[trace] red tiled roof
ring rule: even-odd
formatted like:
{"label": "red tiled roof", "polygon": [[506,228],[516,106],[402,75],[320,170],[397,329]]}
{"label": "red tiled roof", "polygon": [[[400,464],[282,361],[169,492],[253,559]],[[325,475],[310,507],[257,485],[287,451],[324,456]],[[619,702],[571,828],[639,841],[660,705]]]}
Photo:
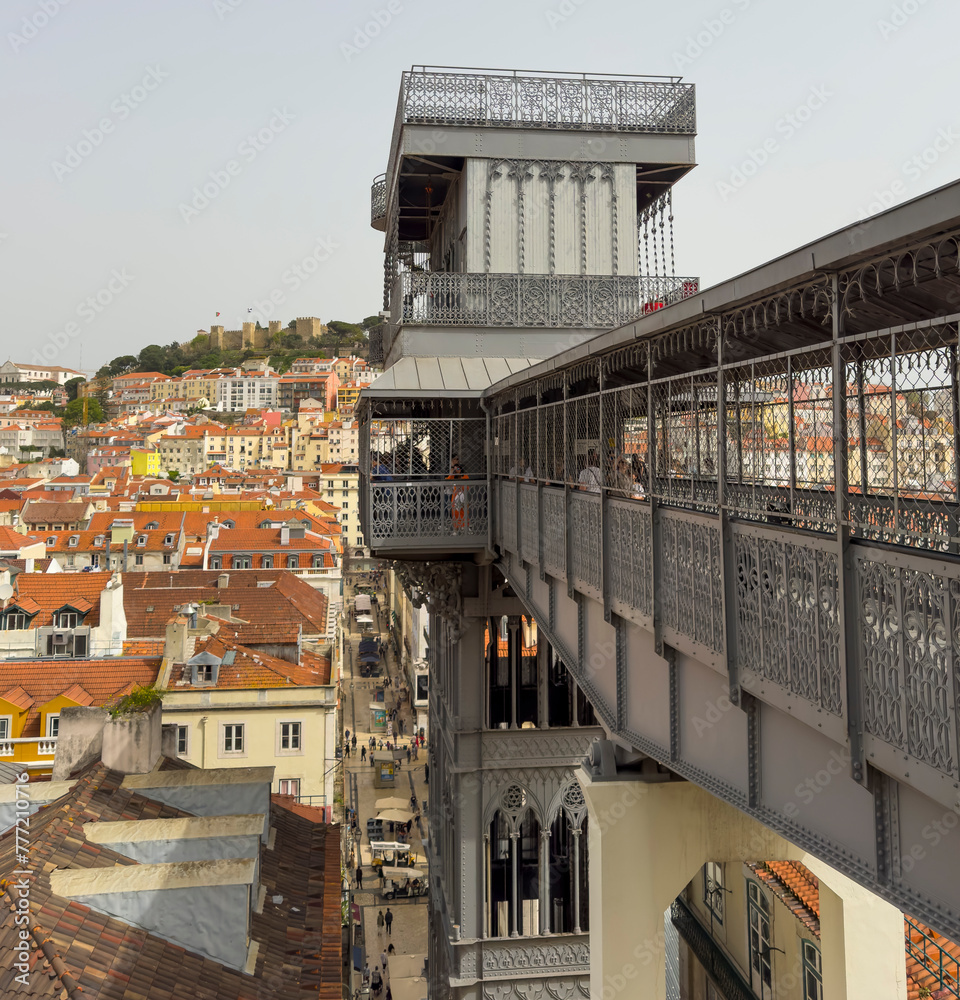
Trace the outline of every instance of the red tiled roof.
{"label": "red tiled roof", "polygon": [[[309,661],[299,665],[250,648],[224,638],[219,633],[215,636],[197,640],[195,653],[206,652],[221,659],[231,650],[234,654],[233,662],[220,666],[216,687],[220,689],[258,689],[275,687],[324,685],[330,682],[330,659],[309,654]],[[170,684],[171,690],[180,690],[190,686],[190,670],[183,664],[176,664],[172,670]]]}
{"label": "red tiled roof", "polygon": [[802,923],[819,938],[820,932],[819,907],[819,880],[802,863],[794,861],[753,862],[749,866],[758,876]]}
{"label": "red tiled roof", "polygon": [[21,520],[26,523],[73,523],[85,520],[90,506],[88,502],[36,502],[31,500],[25,507],[21,516]]}
{"label": "red tiled roof", "polygon": [[33,628],[52,625],[52,613],[66,605],[76,607],[77,600],[87,600],[91,608],[84,621],[84,625],[94,626],[99,624],[99,606],[100,594],[112,575],[108,571],[70,574],[22,574],[17,577],[17,593],[7,603],[8,608],[12,603],[22,608],[24,599],[33,599],[39,606],[40,612],[31,623]]}
{"label": "red tiled roof", "polygon": [[3,665],[4,682],[13,684],[13,691],[22,691],[32,700],[21,737],[41,737],[39,709],[59,695],[66,696],[78,704],[103,706],[109,703],[132,683],[143,686],[156,683],[161,663],[161,657],[141,658],[118,657],[98,660],[46,660],[42,659],[20,660],[7,659]]}
{"label": "red tiled roof", "polygon": [[[250,937],[260,945],[252,975],[241,973],[144,930],[51,891],[49,872],[58,868],[91,869],[136,864],[130,858],[86,840],[83,825],[92,820],[101,822],[180,817],[190,814],[122,788],[123,775],[99,763],[82,774],[69,792],[31,817],[31,864],[28,927],[32,948],[24,996],[100,1000],[134,996],[152,1000],[285,1000],[309,994],[322,1000],[338,1000],[341,996],[340,861],[339,828],[316,823],[281,805],[271,808],[270,824],[276,831],[276,850],[260,852],[260,881],[267,891],[264,907],[250,916]],[[0,948],[14,955],[21,928],[12,887],[1,889]],[[5,885],[19,877],[12,873],[19,867],[13,834],[0,838],[0,871]],[[4,994],[20,992],[13,984],[14,969],[8,962],[1,973]],[[184,762],[163,759],[162,770],[184,770]],[[194,919],[188,910],[182,921]]]}

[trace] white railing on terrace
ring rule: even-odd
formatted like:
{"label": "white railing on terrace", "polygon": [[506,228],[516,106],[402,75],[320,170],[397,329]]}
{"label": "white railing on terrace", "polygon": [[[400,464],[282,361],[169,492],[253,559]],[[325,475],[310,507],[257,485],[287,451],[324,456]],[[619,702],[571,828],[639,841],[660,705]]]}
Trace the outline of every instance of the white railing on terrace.
{"label": "white railing on terrace", "polygon": [[387,187],[385,174],[381,174],[374,179],[371,188],[371,225],[386,218],[386,195]]}
{"label": "white railing on terrace", "polygon": [[544,129],[666,133],[691,135],[696,133],[695,86],[675,77],[617,76],[464,69],[418,66],[403,74],[397,121],[406,124],[437,124]]}
{"label": "white railing on terrace", "polygon": [[403,272],[395,280],[391,301],[391,320],[393,324],[456,325],[490,327],[524,327],[610,329],[620,326],[698,293],[700,279],[691,277],[453,273],[449,272]]}
{"label": "white railing on terrace", "polygon": [[51,737],[35,738],[15,738],[0,740],[0,758],[9,758],[15,756],[15,746],[22,744],[37,744],[37,755],[42,756],[54,756],[56,749],[57,737]]}

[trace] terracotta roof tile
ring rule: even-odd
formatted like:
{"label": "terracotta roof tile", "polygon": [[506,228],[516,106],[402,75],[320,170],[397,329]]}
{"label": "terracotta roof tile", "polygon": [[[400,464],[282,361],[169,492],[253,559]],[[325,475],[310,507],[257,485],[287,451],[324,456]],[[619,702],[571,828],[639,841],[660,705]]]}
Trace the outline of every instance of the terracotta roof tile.
{"label": "terracotta roof tile", "polygon": [[100,595],[112,575],[108,572],[91,572],[93,573],[22,574],[17,577],[17,593],[7,603],[8,608],[12,603],[23,608],[23,600],[33,599],[41,610],[31,622],[31,628],[53,625],[52,613],[66,605],[77,607],[77,601],[84,600],[89,603],[90,609],[83,622],[86,627],[100,625],[99,605]]}

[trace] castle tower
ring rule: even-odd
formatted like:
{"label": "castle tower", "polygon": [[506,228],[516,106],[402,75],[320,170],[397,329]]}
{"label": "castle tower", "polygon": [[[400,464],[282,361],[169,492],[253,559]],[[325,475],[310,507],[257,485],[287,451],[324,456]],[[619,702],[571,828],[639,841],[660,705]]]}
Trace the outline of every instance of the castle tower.
{"label": "castle tower", "polygon": [[296,320],[296,332],[306,343],[313,337],[319,338],[322,333],[322,324],[319,318],[313,317],[298,317]]}

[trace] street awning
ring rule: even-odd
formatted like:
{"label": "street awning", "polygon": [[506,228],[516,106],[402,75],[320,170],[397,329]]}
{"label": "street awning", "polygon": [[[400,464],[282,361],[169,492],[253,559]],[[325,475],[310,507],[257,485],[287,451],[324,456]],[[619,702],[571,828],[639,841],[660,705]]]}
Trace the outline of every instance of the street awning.
{"label": "street awning", "polygon": [[376,800],[376,810],[397,809],[406,809],[409,804],[408,800],[394,796]]}
{"label": "street awning", "polygon": [[387,809],[378,813],[377,818],[384,821],[396,823],[406,823],[412,821],[414,815],[408,811],[397,809]]}

